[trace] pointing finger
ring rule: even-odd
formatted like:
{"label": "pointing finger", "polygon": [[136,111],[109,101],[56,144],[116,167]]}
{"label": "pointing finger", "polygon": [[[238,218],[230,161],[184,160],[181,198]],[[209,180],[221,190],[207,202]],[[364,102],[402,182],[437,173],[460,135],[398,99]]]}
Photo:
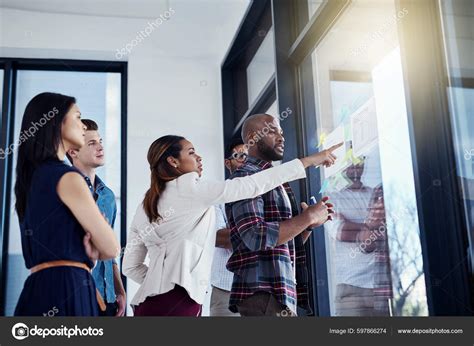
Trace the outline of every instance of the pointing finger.
{"label": "pointing finger", "polygon": [[340,147],[345,143],[341,142],[337,144],[332,146],[331,147],[327,149],[330,153]]}

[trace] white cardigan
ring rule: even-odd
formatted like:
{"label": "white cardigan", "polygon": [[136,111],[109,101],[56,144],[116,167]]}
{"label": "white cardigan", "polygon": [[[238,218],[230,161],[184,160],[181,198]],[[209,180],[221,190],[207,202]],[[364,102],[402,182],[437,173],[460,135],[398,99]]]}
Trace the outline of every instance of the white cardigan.
{"label": "white cardigan", "polygon": [[[164,218],[160,223],[150,224],[141,203],[138,207],[131,226],[124,255],[123,266],[123,274],[141,285],[131,302],[132,307],[141,303],[148,297],[165,293],[173,289],[176,284],[185,288],[190,297],[199,304],[203,303],[209,283],[216,236],[215,223],[216,218],[214,205],[223,204],[245,199],[254,198],[271,190],[286,182],[307,177],[304,167],[299,158],[283,164],[246,177],[222,181],[201,181],[195,172],[185,174],[168,183],[159,201],[158,212]],[[144,263],[147,253],[150,257],[148,266]]]}

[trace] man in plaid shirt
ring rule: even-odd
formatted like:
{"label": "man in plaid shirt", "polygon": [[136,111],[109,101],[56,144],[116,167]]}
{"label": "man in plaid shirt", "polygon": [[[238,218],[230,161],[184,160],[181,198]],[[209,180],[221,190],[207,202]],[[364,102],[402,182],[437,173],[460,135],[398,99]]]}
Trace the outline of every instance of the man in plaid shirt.
{"label": "man in plaid shirt", "polygon": [[[243,316],[296,316],[297,306],[310,311],[308,301],[308,275],[305,261],[306,257],[304,245],[310,234],[310,228],[318,226],[331,219],[332,205],[325,198],[315,205],[308,206],[302,202],[303,212],[298,215],[298,207],[293,192],[287,183],[259,197],[235,202],[226,205],[226,211],[230,228],[233,253],[226,266],[234,275],[229,304],[229,309],[234,312],[238,312]],[[242,138],[249,148],[249,155],[245,164],[232,174],[231,178],[250,175],[273,166],[271,162],[283,159],[284,137],[277,118],[265,114],[249,116],[242,127]],[[324,151],[320,154],[329,160],[322,159],[321,163],[328,165],[333,164],[335,158],[330,152]]]}

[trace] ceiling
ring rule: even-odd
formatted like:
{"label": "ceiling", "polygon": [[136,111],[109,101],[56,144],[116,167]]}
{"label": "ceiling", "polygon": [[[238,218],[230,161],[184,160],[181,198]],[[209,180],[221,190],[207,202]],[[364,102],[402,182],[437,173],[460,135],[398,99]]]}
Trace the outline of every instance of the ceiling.
{"label": "ceiling", "polygon": [[226,4],[230,5],[244,1],[240,0],[40,0],[0,0],[0,7],[12,9],[42,12],[95,16],[112,17],[137,18],[155,18],[174,5],[184,4],[202,6],[202,7]]}
{"label": "ceiling", "polygon": [[[30,13],[53,14],[68,16],[90,16],[96,28],[101,26],[97,23],[102,18],[106,19],[123,18],[124,27],[132,28],[129,36],[124,36],[124,42],[131,39],[136,31],[144,28],[149,20],[158,18],[171,8],[175,11],[167,25],[159,28],[147,41],[154,42],[154,54],[195,58],[222,57],[230,43],[251,0],[40,0],[0,0],[0,9],[26,11]],[[54,27],[55,23],[48,22],[44,24],[49,28]],[[104,20],[104,32],[109,29],[106,25],[107,21]],[[75,19],[71,18],[72,23],[78,23]],[[13,28],[21,31],[23,28]],[[26,17],[30,14],[25,13]]]}

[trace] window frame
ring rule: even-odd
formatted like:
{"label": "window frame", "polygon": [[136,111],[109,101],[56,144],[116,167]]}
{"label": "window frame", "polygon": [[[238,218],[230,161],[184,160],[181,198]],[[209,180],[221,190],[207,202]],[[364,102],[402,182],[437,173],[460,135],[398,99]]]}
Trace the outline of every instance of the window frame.
{"label": "window frame", "polygon": [[[440,10],[435,2],[421,1],[416,4],[409,0],[399,0],[395,1],[397,11],[407,7],[409,13],[417,13],[398,24],[408,112],[408,117],[420,230],[420,236],[426,284],[429,315],[465,315],[472,314],[472,303],[465,255],[467,230],[464,221],[464,211],[456,207],[456,203],[444,204],[436,202],[442,200],[445,193],[450,194],[455,200],[460,201],[461,197],[452,167],[456,167],[454,162],[454,150],[450,118],[446,116],[449,112],[447,100],[444,53],[441,48],[442,43]],[[338,1],[321,10],[320,15],[329,17],[321,19],[327,23],[317,28],[317,18],[310,20],[314,27],[303,31],[295,42],[289,54],[289,59],[296,64],[301,64],[299,70],[300,75],[312,75],[311,66],[303,66],[303,61],[319,43],[351,1]],[[329,299],[327,283],[327,269],[324,264],[316,267],[316,286],[323,297],[316,297],[320,303],[318,311],[320,315],[329,316]],[[309,104],[305,104],[304,120],[309,133],[315,133],[317,125],[316,114]],[[321,245],[325,247],[323,233],[319,232],[316,236],[316,244],[312,252],[321,264],[325,262],[325,252]],[[422,167],[429,167],[439,175],[445,177],[444,192],[439,189],[432,189],[435,180],[422,171]],[[435,114],[436,119],[430,121],[435,124],[427,134],[427,118],[422,121],[414,114]],[[419,74],[419,61],[431,65],[430,73]],[[304,94],[311,94],[307,86],[300,86],[300,99],[305,100]],[[415,26],[419,32],[423,27],[424,33],[417,36],[415,41],[410,34]],[[319,172],[313,170],[308,181],[319,181]],[[446,253],[438,244],[443,244],[444,249],[450,249],[448,256],[439,257],[439,253]],[[321,186],[309,187],[311,194],[317,194]],[[434,215],[444,215],[443,221],[435,220]],[[428,91],[423,97],[419,97],[420,89]],[[431,138],[437,138],[437,145],[433,147]],[[455,280],[443,280],[448,275]],[[445,232],[449,228],[456,232]]]}
{"label": "window frame", "polygon": [[[474,315],[473,296],[474,288],[469,281],[467,228],[464,208],[457,208],[458,204],[463,205],[461,191],[458,187],[453,133],[448,98],[447,60],[444,53],[443,44],[441,9],[437,1],[422,1],[414,3],[408,0],[397,0],[397,10],[405,9],[416,15],[408,15],[399,25],[400,45],[408,111],[413,162],[415,173],[415,184],[420,225],[426,285],[430,315]],[[453,203],[441,203],[447,195],[452,196]],[[417,32],[416,39],[412,36],[413,31]],[[420,70],[420,62],[423,62],[424,68]]]}
{"label": "window frame", "polygon": [[[233,138],[240,136],[240,129],[244,121],[249,115],[266,111],[273,103],[276,99],[275,74],[271,76],[255,100],[250,104],[248,104],[248,89],[246,71],[247,67],[254,57],[266,36],[258,34],[263,30],[267,33],[273,25],[271,19],[271,0],[253,0],[249,5],[243,19],[222,62],[221,69],[224,139],[224,145],[227,146]],[[229,175],[226,170],[226,177]]]}
{"label": "window frame", "polygon": [[[282,122],[282,127],[285,133],[286,148],[285,153],[286,160],[311,154],[319,151],[309,145],[311,136],[316,132],[316,125],[315,106],[308,103],[304,93],[313,92],[312,78],[306,78],[312,75],[312,65],[299,66],[322,39],[351,0],[332,0],[323,4],[310,19],[302,31],[294,39],[299,23],[297,4],[282,0],[272,0],[272,6],[275,38],[277,89],[277,98],[280,110],[289,106],[294,112],[294,116]],[[309,315],[330,316],[330,304],[326,255],[326,250],[323,227],[318,227],[313,232],[306,245],[309,277],[309,291],[310,303],[313,310]],[[320,170],[309,169],[307,173],[307,179],[291,183],[297,199],[308,202],[311,195],[320,199]]]}
{"label": "window frame", "polygon": [[[469,270],[467,264],[467,228],[464,208],[457,208],[457,203],[442,203],[444,194],[450,194],[455,201],[462,202],[461,191],[457,188],[455,158],[450,113],[447,100],[447,89],[448,83],[441,28],[441,13],[438,1],[422,0],[395,0],[395,9],[399,11],[406,8],[410,14],[397,24],[400,42],[414,176],[428,307],[430,315],[464,315],[473,314],[473,301],[474,283],[469,283]],[[317,151],[310,143],[318,125],[314,101],[309,103],[309,96],[315,97],[311,77],[313,73],[310,59],[305,60],[317,46],[353,0],[331,0],[321,6],[299,33],[304,14],[296,3],[285,0],[271,0],[272,24],[275,37],[275,92],[280,110],[289,107],[295,112],[282,123],[287,144],[285,152],[285,159],[311,154]],[[315,316],[330,316],[330,311],[326,256],[326,247],[323,230],[319,228],[314,231],[309,243],[310,297]],[[229,91],[230,77],[225,59],[222,68],[224,139],[228,140],[238,129],[232,118],[233,99]],[[309,196],[321,197],[319,191],[321,187],[319,171],[309,169],[307,180],[291,184],[299,200],[307,200]],[[258,3],[254,0],[249,7],[236,36],[243,40],[242,32],[260,9]],[[238,48],[238,40],[234,40],[230,50]],[[420,70],[420,64],[429,68]],[[435,182],[442,182],[441,186],[435,186]],[[425,174],[428,167],[432,174]],[[437,138],[434,146],[432,138]]]}

